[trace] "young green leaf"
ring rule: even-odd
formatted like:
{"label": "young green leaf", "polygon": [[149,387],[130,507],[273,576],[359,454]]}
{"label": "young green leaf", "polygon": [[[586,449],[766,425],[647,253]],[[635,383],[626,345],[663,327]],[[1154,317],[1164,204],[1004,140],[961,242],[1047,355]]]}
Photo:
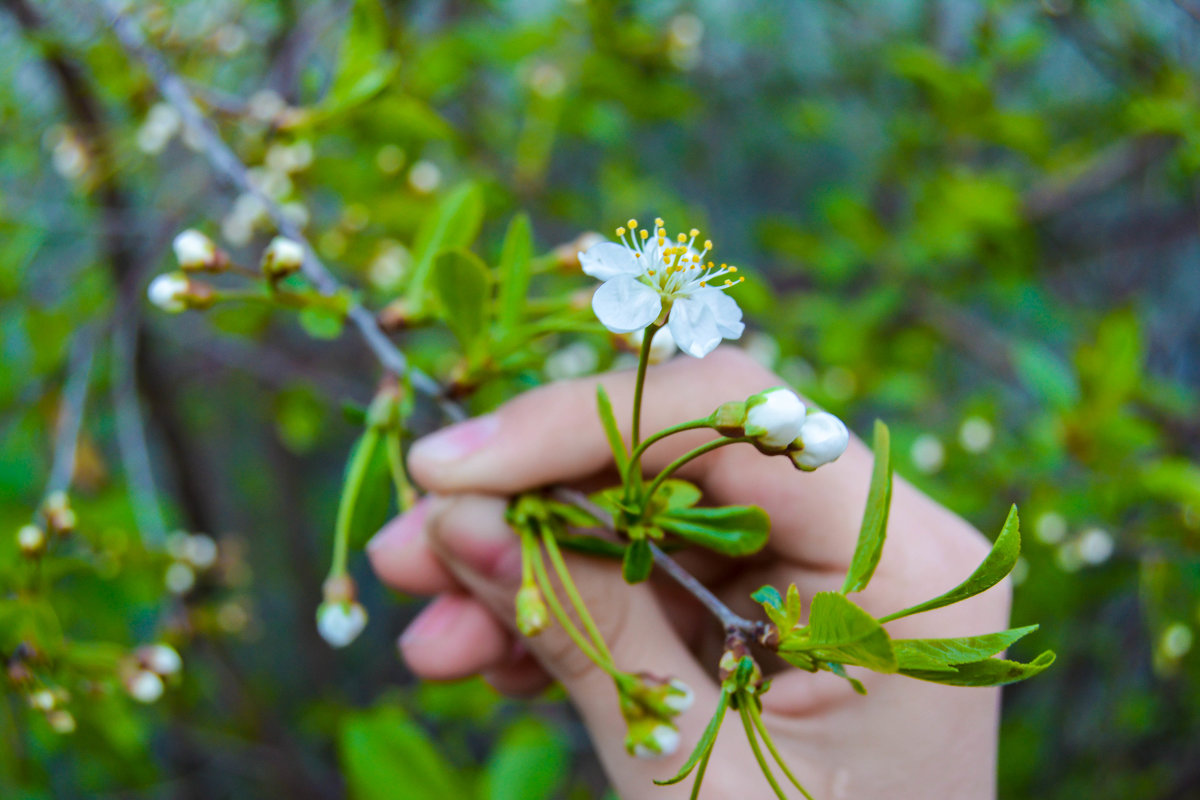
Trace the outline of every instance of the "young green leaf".
{"label": "young green leaf", "polygon": [[483,781],[482,800],[545,800],[558,796],[569,775],[572,761],[569,746],[560,733],[536,717],[527,717],[519,720],[502,735],[487,763]]}
{"label": "young green leaf", "polygon": [[696,746],[677,774],[670,778],[662,780],[655,779],[654,783],[661,786],[679,783],[695,768],[705,754],[710,752],[715,743],[729,703],[729,692],[723,689],[720,695],[716,710]]}
{"label": "young green leaf", "polygon": [[632,584],[644,581],[648,578],[653,566],[653,555],[648,542],[644,539],[638,539],[631,542],[625,549],[622,567],[622,573],[625,581]]}
{"label": "young green leaf", "polygon": [[312,112],[324,116],[346,111],[368,100],[385,88],[400,64],[396,54],[387,49],[388,21],[380,0],[355,0],[350,16],[350,22],[343,38],[336,67],[328,91]]}
{"label": "young green leaf", "polygon": [[953,672],[956,665],[979,661],[990,657],[1004,650],[1026,635],[1038,629],[1037,624],[990,634],[955,638],[931,639],[911,639],[893,640],[892,644],[900,669],[947,671]]}
{"label": "young green leaf", "polygon": [[498,320],[501,329],[505,331],[511,330],[520,322],[530,279],[530,267],[533,250],[532,230],[528,216],[524,213],[514,216],[508,227],[502,247],[499,263]]}
{"label": "young green leaf", "polygon": [[345,321],[344,315],[328,309],[310,307],[302,310],[298,313],[298,321],[308,335],[315,339],[326,340],[331,340],[339,338],[343,330]]}
{"label": "young green leaf", "polygon": [[1050,651],[1045,651],[1030,663],[1024,663],[996,658],[990,658],[953,666],[954,671],[911,669],[902,669],[900,673],[916,679],[948,685],[973,687],[996,686],[1022,681],[1040,673],[1050,666],[1055,660],[1055,654]]}
{"label": "young green leaf", "polygon": [[1011,572],[1017,561],[1020,551],[1019,519],[1017,509],[1014,504],[992,549],[982,563],[968,579],[954,589],[924,603],[887,615],[879,620],[884,623],[915,614],[939,608],[956,603],[981,593],[995,585]]}
{"label": "young green leaf", "polygon": [[477,184],[466,182],[445,196],[422,222],[416,233],[413,248],[413,269],[407,292],[407,298],[414,312],[423,309],[436,257],[442,250],[469,245],[477,236],[482,220],[484,207],[482,191]]}
{"label": "young green leaf", "polygon": [[868,496],[854,555],[841,591],[845,594],[862,591],[867,587],[880,559],[885,539],[892,492],[892,469],[890,459],[890,437],[888,427],[881,421],[876,419],[874,431],[874,465]]}
{"label": "young green leaf", "polygon": [[891,645],[890,637],[875,618],[839,593],[833,592],[820,592],[814,596],[810,609],[809,624],[794,635],[785,637],[779,647],[781,654],[788,651],[802,652],[819,660],[861,666],[882,673],[895,673],[899,667]]}
{"label": "young green leaf", "polygon": [[664,529],[692,543],[725,555],[742,556],[758,552],[767,542],[769,534],[769,518],[764,510],[755,506],[725,506],[715,508],[703,507],[679,508],[656,515],[652,521]]}
{"label": "young green leaf", "polygon": [[597,407],[604,430],[614,457],[614,463],[619,473],[624,474],[628,466],[629,455],[615,418],[611,402],[603,386],[597,384]]}
{"label": "young green leaf", "polygon": [[434,283],[443,310],[446,323],[458,339],[465,353],[469,355],[474,352],[486,327],[491,288],[489,271],[480,259],[471,252],[459,248],[442,252],[436,259]]}
{"label": "young green leaf", "polygon": [[657,488],[654,497],[647,502],[653,509],[652,513],[657,513],[661,511],[669,511],[693,507],[702,499],[702,491],[696,486],[686,481],[678,479],[668,479]]}

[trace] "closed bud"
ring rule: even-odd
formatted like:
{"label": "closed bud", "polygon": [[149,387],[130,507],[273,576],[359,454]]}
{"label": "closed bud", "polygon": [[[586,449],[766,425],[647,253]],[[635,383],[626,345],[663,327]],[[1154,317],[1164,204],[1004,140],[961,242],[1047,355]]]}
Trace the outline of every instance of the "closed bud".
{"label": "closed bud", "polygon": [[46,712],[49,712],[57,707],[57,699],[54,692],[49,689],[41,689],[31,693],[28,697],[29,706],[33,709]]}
{"label": "closed bud", "polygon": [[849,441],[849,433],[844,423],[837,417],[826,412],[817,412],[807,416],[798,436],[792,446],[791,459],[797,468],[808,472],[838,459],[847,449]]}
{"label": "closed bud", "polygon": [[745,429],[745,435],[755,438],[761,444],[771,449],[784,450],[796,439],[805,423],[805,406],[798,396],[788,388],[776,387],[755,395],[747,400],[747,413]]}
{"label": "closed bud", "polygon": [[549,618],[547,608],[539,588],[533,584],[526,584],[521,587],[516,596],[516,622],[518,629],[522,635],[529,637],[535,636],[549,626]]}
{"label": "closed bud", "polygon": [[183,665],[181,657],[176,649],[166,644],[155,644],[141,647],[136,653],[138,661],[148,670],[164,678],[176,675],[181,671]]}
{"label": "closed bud", "polygon": [[723,404],[710,416],[709,420],[712,427],[724,436],[738,437],[743,435],[747,416],[747,404],[742,401],[731,401]]}
{"label": "closed bud", "polygon": [[134,700],[146,704],[154,703],[163,695],[165,687],[161,677],[156,673],[146,669],[138,669],[124,678],[124,685],[127,692]]}
{"label": "closed bud", "polygon": [[263,254],[261,265],[263,273],[271,279],[279,279],[295,272],[300,269],[304,259],[304,248],[294,240],[281,236],[276,236],[269,244]]}
{"label": "closed bud", "polygon": [[625,743],[627,751],[638,758],[649,759],[670,756],[676,752],[680,743],[680,735],[674,725],[651,717],[647,717],[630,722]]}
{"label": "closed bud", "polygon": [[58,709],[49,713],[46,718],[48,723],[53,731],[61,735],[68,735],[75,731],[77,726],[75,718],[70,712],[64,709]]}
{"label": "closed bud", "polygon": [[212,287],[207,284],[192,280],[184,273],[176,271],[159,275],[152,280],[147,290],[148,299],[155,306],[169,313],[179,313],[190,308],[201,309],[211,306],[215,298]]}
{"label": "closed bud", "polygon": [[178,234],[173,241],[172,245],[175,257],[180,266],[184,270],[211,270],[224,268],[227,262],[214,243],[209,237],[195,229],[187,229]]}
{"label": "closed bud", "polygon": [[28,524],[19,529],[16,537],[18,546],[24,556],[31,558],[38,556],[44,551],[46,540],[45,532],[36,525]]}
{"label": "closed bud", "polygon": [[318,631],[322,638],[335,649],[347,646],[359,636],[367,624],[367,614],[365,608],[359,603],[355,601],[332,602],[327,600],[318,607],[316,618]]}

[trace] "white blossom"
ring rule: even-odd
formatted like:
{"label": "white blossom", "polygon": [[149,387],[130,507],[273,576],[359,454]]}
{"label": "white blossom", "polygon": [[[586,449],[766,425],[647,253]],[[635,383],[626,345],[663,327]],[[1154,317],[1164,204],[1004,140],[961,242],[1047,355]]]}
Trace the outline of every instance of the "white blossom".
{"label": "white blossom", "polygon": [[603,241],[578,254],[584,272],[602,281],[592,300],[593,309],[602,324],[614,333],[629,333],[648,327],[667,311],[667,326],[680,349],[696,358],[706,356],[725,338],[737,339],[744,330],[741,308],[723,290],[741,281],[723,277],[737,272],[737,267],[703,261],[712,248],[712,241],[705,241],[698,251],[695,246],[699,231],[693,228],[689,234],[679,234],[674,243],[668,241],[661,219],[656,220],[654,231],[638,228],[636,220],[630,219],[628,231],[624,226],[616,229],[622,243]]}
{"label": "white blossom", "polygon": [[762,443],[771,447],[786,448],[799,436],[807,420],[805,405],[795,393],[783,387],[776,387],[754,396],[747,402],[748,410],[745,430],[747,435],[756,438]]}
{"label": "white blossom", "polygon": [[177,650],[167,644],[153,644],[139,649],[139,657],[146,668],[160,676],[167,677],[179,673],[183,665],[182,659]]}
{"label": "white blossom", "polygon": [[358,637],[367,624],[367,616],[365,608],[358,602],[327,602],[320,604],[316,615],[318,631],[322,638],[333,647],[338,648],[345,647]]}
{"label": "white blossom", "polygon": [[693,705],[695,697],[693,690],[684,682],[673,677],[669,682],[670,690],[664,698],[663,703],[666,707],[678,714],[687,711]]}
{"label": "white blossom", "polygon": [[802,449],[792,455],[793,462],[804,469],[813,469],[836,460],[844,453],[849,443],[849,433],[844,423],[837,417],[827,412],[817,412],[807,416],[796,441]]}
{"label": "white blossom", "polygon": [[45,544],[46,539],[44,531],[40,527],[30,524],[22,526],[18,531],[17,536],[17,543],[22,552],[31,555],[35,554],[41,551]]}
{"label": "white blossom", "polygon": [[1098,565],[1108,560],[1113,554],[1115,548],[1113,537],[1106,531],[1100,528],[1091,528],[1081,533],[1076,545],[1080,558],[1089,565]]}
{"label": "white blossom", "polygon": [[172,272],[158,275],[150,284],[147,291],[148,298],[151,303],[162,310],[171,313],[179,313],[187,309],[186,298],[188,294],[190,285],[187,276],[180,272]]}
{"label": "white blossom", "polygon": [[198,269],[210,266],[216,261],[216,246],[210,238],[198,230],[192,229],[185,229],[174,238],[172,246],[176,259],[183,269]]}

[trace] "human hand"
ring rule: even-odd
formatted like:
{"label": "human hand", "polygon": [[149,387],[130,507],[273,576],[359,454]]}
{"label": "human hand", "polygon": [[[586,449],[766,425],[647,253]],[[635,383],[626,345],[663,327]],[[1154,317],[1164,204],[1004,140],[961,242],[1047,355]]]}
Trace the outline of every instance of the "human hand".
{"label": "human hand", "polygon": [[[676,720],[683,740],[677,753],[659,760],[632,759],[624,749],[625,726],[610,678],[584,657],[557,626],[527,640],[515,634],[512,602],[520,580],[519,542],[505,523],[506,496],[552,483],[599,487],[612,467],[610,451],[594,411],[595,382],[602,382],[617,408],[629,407],[633,391],[632,372],[555,384],[528,392],[491,414],[438,432],[414,445],[408,462],[414,479],[433,495],[385,527],[368,548],[379,577],[401,591],[436,597],[401,637],[400,650],[417,676],[449,680],[481,672],[502,693],[529,694],[558,679],[578,709],[616,792],[625,799],[687,797],[687,784],[658,788],[650,781],[674,775],[698,739],[717,701],[716,663],[721,653],[724,631],[692,598],[668,583],[625,584],[619,563],[567,554],[570,570],[620,668],[679,678],[695,690],[696,704]],[[842,679],[827,673],[810,674],[782,664],[763,699],[764,720],[785,760],[816,798],[993,798],[999,690],[940,686],[893,675],[859,674],[871,696],[857,696]],[[678,560],[737,612],[757,619],[761,612],[749,595],[765,583],[781,589],[795,582],[807,606],[815,592],[839,588],[853,553],[871,470],[871,452],[855,439],[840,460],[811,474],[799,474],[787,459],[766,459],[749,447],[725,447],[689,463],[679,475],[700,485],[713,503],[758,504],[772,517],[771,543],[755,556],[734,560],[703,552],[680,553]],[[887,544],[872,583],[855,601],[877,616],[910,606],[959,583],[988,553],[988,542],[965,522],[899,479],[895,480]],[[726,347],[701,360],[678,358],[648,372],[643,427],[648,431],[707,414],[723,402],[748,396],[782,381],[737,350]],[[1010,593],[1006,582],[968,601],[888,624],[890,634],[910,638],[970,635],[1005,628]],[[743,735],[727,730],[719,737],[704,781],[703,797],[764,796],[769,791]],[[643,464],[651,473],[706,439],[701,431],[669,438],[648,450]]]}

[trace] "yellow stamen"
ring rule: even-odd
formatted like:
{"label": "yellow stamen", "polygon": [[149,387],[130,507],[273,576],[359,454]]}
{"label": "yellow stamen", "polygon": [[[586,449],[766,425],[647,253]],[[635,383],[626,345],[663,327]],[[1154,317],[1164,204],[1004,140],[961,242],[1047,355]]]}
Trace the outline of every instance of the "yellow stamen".
{"label": "yellow stamen", "polygon": [[616,235],[619,237],[623,236],[626,232],[626,227],[616,227]]}
{"label": "yellow stamen", "polygon": [[638,223],[636,219],[631,218],[627,223],[628,227],[631,229],[635,229],[638,227]]}
{"label": "yellow stamen", "polygon": [[699,235],[700,231],[694,228],[690,230],[689,235],[691,237],[695,237]]}
{"label": "yellow stamen", "polygon": [[685,234],[681,233],[677,235],[677,242],[682,243],[686,241],[687,237]]}
{"label": "yellow stamen", "polygon": [[701,287],[705,287],[707,286],[707,282],[705,281],[701,281],[700,284]]}
{"label": "yellow stamen", "polygon": [[649,231],[645,229],[640,229],[639,233],[642,240],[646,240],[649,235]]}
{"label": "yellow stamen", "polygon": [[653,276],[656,274],[656,270],[647,270],[647,274],[651,276]]}
{"label": "yellow stamen", "polygon": [[730,273],[734,273],[738,272],[738,268],[735,266],[733,266],[729,268]]}
{"label": "yellow stamen", "polygon": [[655,221],[655,225],[657,228],[661,228],[664,226],[664,222],[662,218],[656,218]]}
{"label": "yellow stamen", "polygon": [[705,240],[704,245],[705,250],[709,250],[713,249],[713,244],[711,240]]}

